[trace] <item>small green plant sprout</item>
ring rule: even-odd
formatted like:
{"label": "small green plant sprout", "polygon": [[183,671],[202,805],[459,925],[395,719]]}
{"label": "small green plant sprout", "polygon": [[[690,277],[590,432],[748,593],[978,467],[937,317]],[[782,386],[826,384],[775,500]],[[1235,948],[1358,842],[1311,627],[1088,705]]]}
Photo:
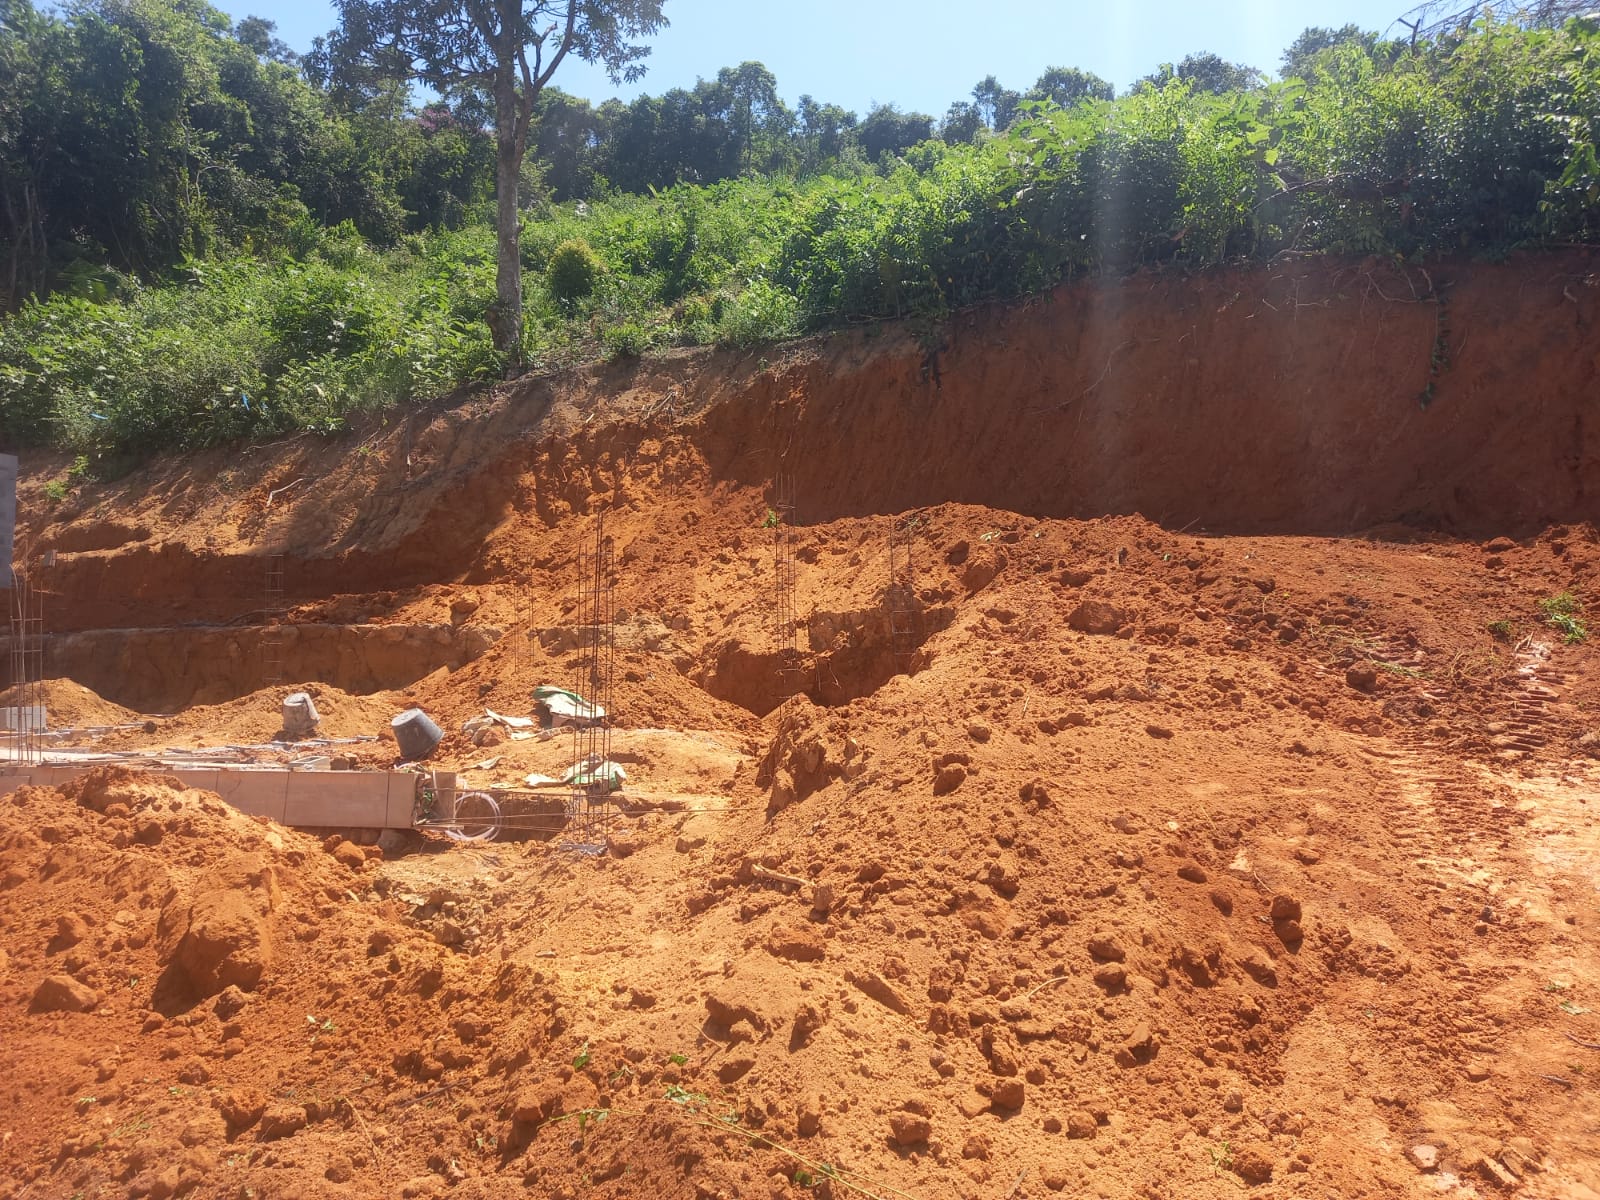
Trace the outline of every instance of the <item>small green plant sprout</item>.
{"label": "small green plant sprout", "polygon": [[1571,590],[1565,590],[1556,595],[1539,601],[1538,606],[1546,624],[1560,632],[1566,644],[1579,644],[1588,637],[1588,631],[1582,619],[1584,608],[1581,602]]}
{"label": "small green plant sprout", "polygon": [[1214,1171],[1220,1173],[1231,1168],[1233,1163],[1231,1151],[1231,1143],[1225,1139],[1218,1147],[1214,1147],[1209,1151]]}
{"label": "small green plant sprout", "polygon": [[611,1109],[590,1107],[558,1115],[550,1118],[543,1124],[554,1125],[569,1121],[576,1122],[581,1133],[592,1122],[597,1124],[604,1121],[612,1113]]}
{"label": "small green plant sprout", "polygon": [[44,489],[47,498],[55,503],[59,503],[67,499],[69,492],[69,485],[63,480],[56,479],[47,482]]}
{"label": "small green plant sprout", "polygon": [[306,1021],[313,1034],[320,1033],[333,1033],[337,1027],[331,1018],[321,1019],[312,1014],[307,1014]]}
{"label": "small green plant sprout", "polygon": [[1503,618],[1487,623],[1486,630],[1497,640],[1503,642],[1509,642],[1514,639],[1515,625],[1511,620]]}
{"label": "small green plant sprout", "polygon": [[796,1186],[804,1188],[812,1187],[816,1181],[815,1177],[803,1169],[797,1169],[793,1176],[793,1181]]}
{"label": "small green plant sprout", "polygon": [[665,1097],[669,1102],[693,1109],[698,1109],[704,1106],[708,1101],[708,1095],[691,1091],[679,1084],[670,1084],[665,1090]]}
{"label": "small green plant sprout", "polygon": [[762,524],[762,529],[775,529],[779,527],[780,523],[780,518],[775,510],[768,508]]}
{"label": "small green plant sprout", "polygon": [[80,1112],[85,1111],[94,1105],[98,1102],[98,1097],[91,1095],[85,1095],[77,1098],[76,1102],[76,1106]]}
{"label": "small green plant sprout", "polygon": [[582,1071],[588,1067],[591,1061],[591,1054],[589,1042],[585,1039],[572,1063],[574,1071]]}
{"label": "small green plant sprout", "polygon": [[688,1063],[688,1056],[681,1053],[674,1053],[668,1057],[668,1062],[675,1066],[682,1066]]}

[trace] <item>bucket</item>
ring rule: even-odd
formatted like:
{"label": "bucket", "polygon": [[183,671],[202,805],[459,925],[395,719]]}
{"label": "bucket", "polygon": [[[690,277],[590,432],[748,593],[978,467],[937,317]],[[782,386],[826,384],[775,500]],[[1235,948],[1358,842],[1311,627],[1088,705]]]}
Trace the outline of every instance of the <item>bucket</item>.
{"label": "bucket", "polygon": [[428,758],[437,747],[443,736],[442,729],[419,708],[413,708],[400,713],[391,720],[391,728],[399,747],[402,759],[415,760]]}
{"label": "bucket", "polygon": [[289,695],[282,701],[282,729],[293,736],[302,736],[314,734],[321,719],[311,696],[305,692],[297,692]]}

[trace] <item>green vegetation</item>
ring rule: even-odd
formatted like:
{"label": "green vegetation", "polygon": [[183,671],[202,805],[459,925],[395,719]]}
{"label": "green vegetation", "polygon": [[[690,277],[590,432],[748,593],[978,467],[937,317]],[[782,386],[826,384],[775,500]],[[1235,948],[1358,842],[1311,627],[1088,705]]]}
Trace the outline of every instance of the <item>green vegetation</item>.
{"label": "green vegetation", "polygon": [[1584,606],[1572,591],[1568,590],[1539,601],[1538,606],[1545,623],[1562,634],[1565,644],[1577,644],[1582,642],[1588,637],[1588,630],[1582,618]]}
{"label": "green vegetation", "polygon": [[[192,0],[92,0],[56,15],[0,0],[0,198],[30,219],[0,227],[0,402],[0,440],[67,447],[93,469],[114,458],[343,425],[352,414],[423,400],[500,374],[517,359],[537,369],[679,345],[749,346],[865,320],[906,316],[934,323],[956,309],[1147,264],[1189,269],[1296,254],[1360,255],[1407,261],[1600,238],[1600,23],[1583,19],[1541,28],[1489,21],[1410,42],[1382,42],[1357,30],[1308,30],[1285,55],[1286,80],[1202,54],[1158,71],[1119,99],[1092,74],[1055,67],[1024,93],[986,79],[940,121],[883,105],[863,118],[805,96],[791,113],[761,64],[743,64],[691,89],[594,107],[549,88],[539,96],[523,168],[519,253],[523,328],[512,352],[496,346],[489,322],[497,311],[494,148],[481,89],[414,111],[402,86],[370,77],[323,46],[301,72],[262,21],[237,25]],[[147,150],[124,151],[135,131]]]}
{"label": "green vegetation", "polygon": [[500,366],[480,316],[493,295],[493,243],[487,229],[414,236],[388,252],[375,251],[348,225],[329,231],[304,258],[189,260],[173,283],[158,288],[129,284],[103,301],[68,295],[28,304],[0,326],[0,435],[33,442],[50,441],[92,454],[178,449],[299,429],[334,430],[353,411],[438,395],[467,380],[494,375]]}
{"label": "green vegetation", "polygon": [[597,282],[603,271],[603,265],[588,244],[580,239],[571,239],[558,246],[552,253],[546,269],[547,284],[553,297],[564,305],[571,306],[593,294]]}

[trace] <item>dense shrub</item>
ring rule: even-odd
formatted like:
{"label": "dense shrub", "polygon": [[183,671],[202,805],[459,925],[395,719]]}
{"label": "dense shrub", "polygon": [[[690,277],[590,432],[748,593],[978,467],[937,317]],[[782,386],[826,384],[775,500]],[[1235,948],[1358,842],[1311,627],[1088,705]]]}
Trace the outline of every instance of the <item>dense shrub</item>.
{"label": "dense shrub", "polygon": [[580,239],[570,239],[561,243],[551,254],[546,271],[547,282],[552,296],[569,306],[592,294],[603,268],[599,259],[589,245]]}
{"label": "dense shrub", "polygon": [[303,428],[335,430],[349,412],[429,397],[500,370],[481,316],[493,296],[492,238],[465,233],[418,239],[412,247],[365,256],[345,269],[316,257],[303,262],[266,263],[251,259],[189,263],[178,282],[99,302],[65,295],[30,304],[0,325],[0,437],[26,444],[48,442],[96,454],[187,448]]}

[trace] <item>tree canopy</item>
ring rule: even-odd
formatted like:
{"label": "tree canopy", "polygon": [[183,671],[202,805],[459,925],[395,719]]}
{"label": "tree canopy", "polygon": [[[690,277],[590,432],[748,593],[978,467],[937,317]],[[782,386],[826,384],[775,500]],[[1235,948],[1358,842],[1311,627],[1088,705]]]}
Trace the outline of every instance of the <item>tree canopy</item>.
{"label": "tree canopy", "polygon": [[[633,82],[642,76],[649,47],[640,41],[665,25],[662,0],[335,0],[341,25],[318,45],[317,56],[328,78],[351,74],[364,79],[370,70],[391,81],[418,79],[444,94],[475,92],[490,99],[495,146],[496,233],[498,246],[497,298],[486,314],[498,351],[520,364],[523,327],[519,198],[530,126],[541,93],[569,53],[603,67],[614,82]],[[750,95],[742,91],[746,125],[753,120]],[[734,88],[758,88],[740,76]]]}
{"label": "tree canopy", "polygon": [[1187,83],[1196,90],[1218,95],[1251,89],[1265,80],[1265,75],[1259,69],[1243,64],[1229,63],[1212,52],[1188,54],[1175,67],[1164,63],[1161,68],[1140,82],[1160,87],[1175,79]]}
{"label": "tree canopy", "polygon": [[[1307,29],[1285,53],[1281,82],[1210,55],[1192,55],[1114,99],[1105,81],[1073,68],[1050,68],[1021,97],[987,75],[940,119],[881,103],[864,116],[806,95],[791,110],[764,64],[741,62],[687,87],[595,104],[546,83],[532,100],[525,151],[515,155],[514,254],[503,240],[505,148],[494,89],[464,78],[422,102],[377,45],[357,56],[326,41],[297,65],[265,19],[230,20],[195,0],[87,0],[59,10],[0,0],[0,439],[67,446],[91,461],[299,429],[334,430],[361,410],[425,399],[507,370],[691,344],[748,345],[862,319],[911,315],[932,321],[974,302],[1010,299],[1072,279],[1154,263],[1191,269],[1320,254],[1408,261],[1600,240],[1600,21],[1481,20],[1431,37],[1378,40],[1356,29]],[[509,272],[521,291],[524,318],[514,344],[488,328]],[[535,61],[550,66],[548,41],[510,97],[520,105]]]}
{"label": "tree canopy", "polygon": [[1085,99],[1111,100],[1114,95],[1114,86],[1095,74],[1075,68],[1053,66],[1046,69],[1024,97],[1029,100],[1047,100],[1063,107],[1069,107]]}

